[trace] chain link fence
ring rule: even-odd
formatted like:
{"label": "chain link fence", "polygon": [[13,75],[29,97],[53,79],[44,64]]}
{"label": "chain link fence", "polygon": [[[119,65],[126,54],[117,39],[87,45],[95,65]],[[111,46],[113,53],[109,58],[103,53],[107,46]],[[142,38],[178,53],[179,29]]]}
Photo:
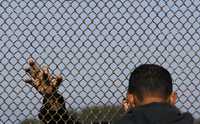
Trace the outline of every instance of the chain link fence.
{"label": "chain link fence", "polygon": [[[57,73],[60,71],[64,79],[58,90],[65,99],[66,107],[70,110],[78,112],[90,106],[116,106],[120,105],[122,98],[126,95],[126,91],[128,83],[129,73],[137,66],[143,63],[156,63],[162,65],[170,71],[174,80],[174,88],[178,94],[177,107],[184,111],[188,111],[192,113],[195,118],[200,117],[200,53],[200,1],[198,0],[131,0],[22,0],[0,0],[0,95],[0,123],[5,124],[17,124],[27,118],[37,118],[38,112],[42,105],[42,96],[32,87],[24,82],[25,74],[23,69],[27,62],[27,58],[31,55],[35,58],[40,65],[49,65],[52,73]],[[100,113],[90,112],[90,116],[96,116]]]}

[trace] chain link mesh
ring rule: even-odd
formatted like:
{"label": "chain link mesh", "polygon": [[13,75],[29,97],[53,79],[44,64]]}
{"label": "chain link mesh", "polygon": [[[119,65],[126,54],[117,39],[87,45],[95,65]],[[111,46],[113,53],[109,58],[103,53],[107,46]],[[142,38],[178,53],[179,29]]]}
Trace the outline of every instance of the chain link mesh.
{"label": "chain link mesh", "polygon": [[[60,70],[64,80],[59,88],[59,91],[65,99],[66,107],[75,111],[79,111],[88,106],[105,106],[120,105],[123,96],[125,96],[128,83],[129,73],[137,66],[143,63],[156,63],[162,65],[170,71],[174,80],[174,88],[178,94],[177,106],[183,111],[190,111],[196,119],[200,116],[200,87],[199,83],[200,79],[200,44],[199,40],[200,34],[200,2],[197,0],[192,1],[188,0],[95,0],[4,0],[0,0],[0,83],[0,123],[11,124],[18,123],[27,118],[37,118],[38,112],[42,105],[42,96],[32,87],[24,83],[25,73],[23,69],[28,57],[32,55],[40,65],[49,65],[51,73],[58,73]],[[89,114],[98,117],[98,113],[92,112]]]}

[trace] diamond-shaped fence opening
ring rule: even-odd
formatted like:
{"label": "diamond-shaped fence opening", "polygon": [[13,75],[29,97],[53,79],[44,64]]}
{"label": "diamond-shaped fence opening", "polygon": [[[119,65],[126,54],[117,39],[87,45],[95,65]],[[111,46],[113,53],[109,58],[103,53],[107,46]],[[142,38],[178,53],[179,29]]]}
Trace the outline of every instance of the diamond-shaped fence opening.
{"label": "diamond-shaped fence opening", "polygon": [[200,32],[200,1],[182,0],[173,1],[155,0],[154,1],[142,0],[137,1],[133,0],[51,0],[0,0],[0,95],[0,122],[7,124],[19,123],[23,120],[30,118],[38,119],[38,114],[42,106],[44,97],[34,88],[24,82],[25,74],[24,68],[30,55],[42,66],[49,65],[50,72],[54,74],[61,73],[64,79],[59,88],[58,93],[63,96],[65,106],[68,111],[68,123],[72,119],[83,122],[100,123],[109,123],[119,116],[121,100],[125,97],[130,72],[137,66],[143,63],[154,63],[162,65],[169,70],[172,75],[174,82],[174,88],[178,94],[177,107],[184,111],[190,111],[196,119],[200,117],[200,106],[199,101],[200,87],[200,44],[199,40]]}

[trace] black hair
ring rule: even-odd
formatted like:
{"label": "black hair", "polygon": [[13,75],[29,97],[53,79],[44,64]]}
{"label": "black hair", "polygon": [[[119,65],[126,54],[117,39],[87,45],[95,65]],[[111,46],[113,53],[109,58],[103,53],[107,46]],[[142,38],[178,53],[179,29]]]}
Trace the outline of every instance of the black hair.
{"label": "black hair", "polygon": [[170,74],[166,69],[161,66],[154,64],[143,64],[138,67],[132,72],[130,77],[129,82],[128,92],[130,93],[134,93],[140,101],[143,101],[145,95],[151,96],[156,95],[160,97],[165,99],[171,94],[172,90],[172,79]]}

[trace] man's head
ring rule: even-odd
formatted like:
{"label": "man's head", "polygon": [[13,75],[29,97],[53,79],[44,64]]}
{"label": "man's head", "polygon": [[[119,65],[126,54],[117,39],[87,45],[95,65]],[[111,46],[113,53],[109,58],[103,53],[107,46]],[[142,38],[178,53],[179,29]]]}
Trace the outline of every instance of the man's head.
{"label": "man's head", "polygon": [[131,106],[135,106],[147,104],[155,102],[164,102],[174,105],[176,101],[176,92],[175,94],[172,90],[172,79],[170,73],[164,68],[158,65],[152,64],[143,64],[138,67],[132,72],[129,80],[128,95],[128,101],[133,105]]}

